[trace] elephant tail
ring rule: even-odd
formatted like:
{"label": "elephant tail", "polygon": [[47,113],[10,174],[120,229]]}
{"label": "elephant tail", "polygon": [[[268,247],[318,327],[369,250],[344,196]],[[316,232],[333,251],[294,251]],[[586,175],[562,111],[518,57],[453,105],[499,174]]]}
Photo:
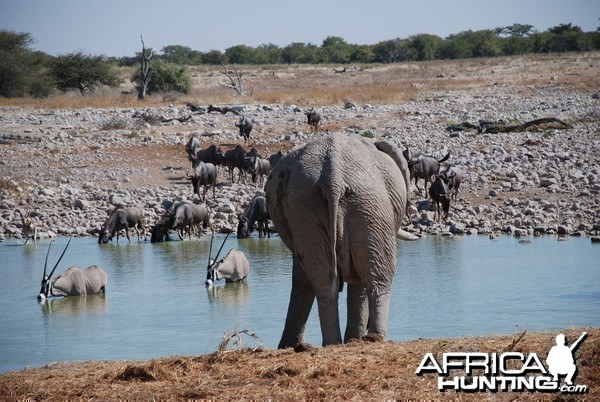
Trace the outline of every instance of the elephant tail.
{"label": "elephant tail", "polygon": [[338,137],[331,137],[321,176],[317,183],[317,188],[326,203],[329,215],[330,255],[330,262],[329,279],[332,286],[338,285],[337,288],[341,293],[344,281],[343,273],[338,267],[337,245],[338,239],[338,228],[339,224],[338,220],[340,200],[344,197],[349,190],[345,181],[345,174],[339,162],[343,160],[342,150],[337,145]]}
{"label": "elephant tail", "polygon": [[331,238],[330,246],[331,260],[332,267],[331,272],[332,277],[331,284],[338,283],[338,291],[342,293],[343,289],[344,280],[342,272],[338,267],[337,249],[338,225],[338,209],[340,200],[343,195],[343,191],[338,191],[336,187],[330,194],[328,201],[329,219]]}

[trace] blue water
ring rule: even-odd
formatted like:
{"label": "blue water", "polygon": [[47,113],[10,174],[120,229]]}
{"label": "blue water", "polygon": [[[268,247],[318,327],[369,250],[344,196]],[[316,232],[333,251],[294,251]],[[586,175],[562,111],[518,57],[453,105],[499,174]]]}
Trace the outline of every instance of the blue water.
{"label": "blue water", "polygon": [[[12,239],[0,245],[0,372],[38,366],[57,361],[128,360],[177,355],[194,355],[214,352],[226,331],[247,329],[261,338],[265,347],[276,348],[283,328],[291,285],[291,256],[280,239],[227,239],[223,254],[232,248],[240,248],[249,259],[251,268],[247,283],[229,284],[220,283],[208,290],[204,283],[210,237],[206,234],[202,239],[154,244],[122,241],[118,244],[97,245],[95,238],[74,239],[57,271],[61,272],[71,265],[82,267],[97,264],[108,273],[107,295],[53,299],[41,305],[37,301],[48,241],[25,245]],[[591,243],[589,238],[571,238],[567,241],[557,241],[557,237],[532,238],[532,244],[520,244],[516,238],[502,236],[493,241],[484,236],[468,236],[453,238],[430,236],[415,242],[398,242],[398,264],[392,290],[388,339],[403,340],[509,333],[519,330],[557,330],[573,326],[600,326],[600,245]],[[322,344],[315,303],[306,331],[306,341],[315,345]],[[57,259],[68,239],[60,238],[53,243],[50,265]],[[339,303],[343,327],[345,318],[345,298],[343,294]],[[260,341],[244,335],[247,346],[258,346]]]}

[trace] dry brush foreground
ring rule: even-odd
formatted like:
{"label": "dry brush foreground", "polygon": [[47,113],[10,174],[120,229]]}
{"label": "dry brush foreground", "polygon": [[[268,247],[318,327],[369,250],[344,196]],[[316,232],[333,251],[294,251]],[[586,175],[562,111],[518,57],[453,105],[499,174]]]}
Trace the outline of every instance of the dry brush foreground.
{"label": "dry brush foreground", "polygon": [[[146,361],[57,363],[38,368],[0,374],[0,400],[181,400],[204,399],[229,400],[325,400],[342,399],[373,400],[598,400],[600,396],[600,328],[577,328],[563,331],[494,336],[450,339],[418,340],[407,342],[359,342],[323,348],[309,348],[296,354],[293,350],[248,349],[218,351],[208,355],[191,357],[177,356]],[[437,386],[438,374],[416,376],[415,372],[426,353],[433,352],[440,363],[444,352],[481,352],[488,353],[519,352],[527,356],[534,352],[543,363],[559,332],[565,333],[569,345],[584,331],[589,334],[576,350],[575,357],[578,370],[574,384],[587,386],[587,392],[579,395],[535,392],[502,392],[473,393],[449,391],[439,392]],[[463,376],[461,371],[453,371],[451,375]]]}

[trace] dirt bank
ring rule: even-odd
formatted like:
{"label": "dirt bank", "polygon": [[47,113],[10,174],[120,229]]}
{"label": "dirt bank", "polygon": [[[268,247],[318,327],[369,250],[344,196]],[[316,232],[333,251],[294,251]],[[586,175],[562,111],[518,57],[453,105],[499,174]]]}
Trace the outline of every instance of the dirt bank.
{"label": "dirt bank", "polygon": [[[299,353],[290,350],[250,349],[221,351],[209,355],[192,357],[177,356],[146,361],[124,362],[87,362],[53,364],[40,368],[0,374],[0,400],[180,400],[203,399],[230,400],[322,400],[343,399],[376,400],[555,400],[559,398],[596,401],[600,396],[600,328],[580,328],[553,332],[532,333],[496,336],[452,339],[418,340],[407,342],[356,342],[346,345],[312,349]],[[574,383],[588,387],[586,393],[574,395],[557,392],[520,392],[474,393],[438,390],[438,375],[431,372],[418,377],[415,373],[426,353],[434,353],[437,361],[441,364],[443,352],[477,352],[501,354],[510,351],[524,354],[526,358],[534,352],[543,364],[558,333],[565,333],[569,345],[585,331],[589,334],[576,350],[575,360],[578,371]],[[449,378],[463,375],[462,371],[454,370]],[[513,365],[509,366],[513,370],[520,370],[522,363]]]}

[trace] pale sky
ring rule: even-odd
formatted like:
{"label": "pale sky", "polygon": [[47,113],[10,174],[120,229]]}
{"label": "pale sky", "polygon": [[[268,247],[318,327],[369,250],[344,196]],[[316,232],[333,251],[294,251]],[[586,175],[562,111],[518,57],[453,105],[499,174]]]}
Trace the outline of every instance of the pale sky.
{"label": "pale sky", "polygon": [[434,34],[443,38],[467,30],[491,29],[516,23],[531,25],[540,32],[563,23],[577,25],[587,32],[596,30],[600,25],[600,0],[415,0],[411,1],[357,0],[301,0],[292,2],[281,0],[257,0],[253,1],[233,0],[172,0],[168,1],[152,0],[0,0],[0,29],[29,33],[34,39],[33,49],[56,55],[80,51],[95,55],[116,56],[133,56],[141,49],[140,34],[143,35],[146,46],[159,51],[166,45],[180,45],[204,52],[213,49],[223,51],[227,48],[243,44],[253,47],[269,43],[284,47],[294,42],[311,43],[320,46],[327,36],[337,36],[352,44],[374,44],[388,39],[403,38],[422,33]]}

